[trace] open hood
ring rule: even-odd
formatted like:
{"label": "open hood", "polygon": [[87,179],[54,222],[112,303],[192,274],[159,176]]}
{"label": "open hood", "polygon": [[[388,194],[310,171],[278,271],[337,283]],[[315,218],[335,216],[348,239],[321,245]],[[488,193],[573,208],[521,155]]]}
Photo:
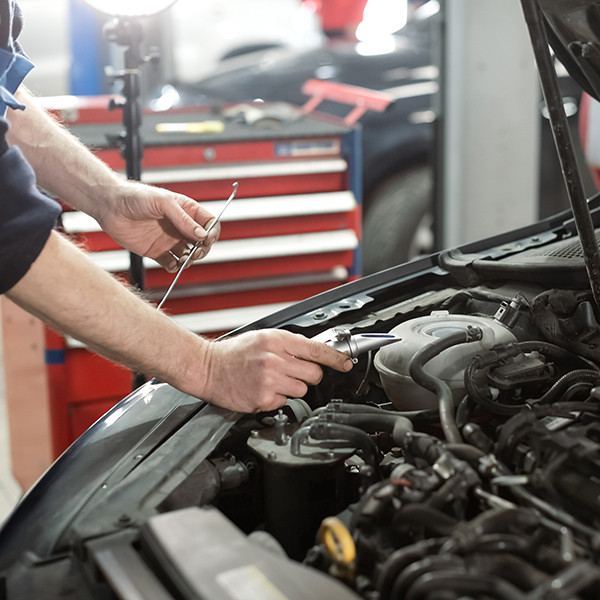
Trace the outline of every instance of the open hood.
{"label": "open hood", "polygon": [[600,3],[587,0],[539,0],[539,5],[547,25],[548,39],[557,56],[571,75],[584,90],[597,100],[600,100]]}
{"label": "open hood", "polygon": [[548,45],[553,44],[556,54],[563,60],[565,65],[596,98],[600,77],[598,50],[599,12],[597,3],[588,1],[551,2],[546,0],[520,0],[528,27],[545,102],[547,107],[553,136],[576,228],[581,244],[583,257],[596,312],[600,311],[600,254],[597,237],[587,201],[582,176],[577,161],[574,145],[569,131],[566,114],[560,98],[555,66]]}

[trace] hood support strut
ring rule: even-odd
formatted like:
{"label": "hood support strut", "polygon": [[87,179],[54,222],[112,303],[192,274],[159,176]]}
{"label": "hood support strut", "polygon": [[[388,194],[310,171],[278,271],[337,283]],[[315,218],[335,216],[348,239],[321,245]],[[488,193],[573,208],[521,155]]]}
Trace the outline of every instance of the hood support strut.
{"label": "hood support strut", "polygon": [[592,220],[575,154],[574,147],[562,101],[552,57],[549,50],[549,44],[542,13],[537,0],[520,0],[529,32],[539,74],[543,95],[547,107],[554,140],[577,230],[581,244],[588,277],[594,301],[596,315],[600,314],[600,254]]}

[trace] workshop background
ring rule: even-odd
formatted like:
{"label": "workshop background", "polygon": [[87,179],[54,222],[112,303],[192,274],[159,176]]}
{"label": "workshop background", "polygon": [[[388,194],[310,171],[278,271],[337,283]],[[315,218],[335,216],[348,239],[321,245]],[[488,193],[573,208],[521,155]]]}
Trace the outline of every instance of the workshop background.
{"label": "workshop background", "polygon": [[[343,144],[357,144],[347,134],[358,130],[371,145],[347,160],[349,171],[363,168],[362,180],[338,192],[352,192],[357,202],[374,207],[396,228],[387,245],[372,233],[380,230],[382,216],[355,227],[362,248],[349,248],[354,254],[341,279],[351,278],[389,264],[364,264],[359,252],[368,246],[375,260],[387,254],[401,262],[419,253],[478,239],[529,223],[564,207],[563,189],[549,173],[556,173],[534,64],[518,1],[483,0],[429,1],[369,0],[359,23],[344,25],[318,18],[319,1],[281,0],[178,0],[167,14],[146,21],[146,52],[159,51],[160,63],[142,68],[142,94],[145,105],[172,109],[195,102],[200,97],[214,104],[213,90],[230,90],[229,103],[249,102],[261,96],[267,102],[285,100],[291,86],[284,82],[266,98],[269,69],[274,68],[272,79],[277,82],[279,60],[291,74],[294,55],[312,70],[301,77],[327,83],[360,84],[388,99],[393,108],[367,114],[356,122],[345,122],[343,117],[354,105],[351,99],[344,108],[316,107],[335,116],[335,131],[326,133]],[[36,67],[25,83],[38,95],[52,99],[48,106],[65,106],[67,94],[87,99],[120,91],[119,84],[106,77],[105,67],[121,68],[121,52],[101,36],[105,19],[77,0],[19,0],[26,19],[21,41]],[[12,476],[4,375],[0,380],[0,519],[5,516],[18,498],[22,489]],[[383,140],[382,127],[397,141],[404,135],[388,122],[402,106],[402,116],[426,147],[410,157],[392,145],[373,150],[373,140]],[[428,22],[427,47],[416,64],[384,62],[392,56],[406,61],[407,42],[418,40],[410,22],[418,10]],[[358,71],[350,69],[347,79],[335,52],[343,46],[346,59],[351,54],[381,65],[382,80],[357,82]],[[574,133],[579,132],[579,97],[573,94],[565,75],[565,99]],[[260,96],[241,96],[255,88],[242,86],[251,73],[267,73],[258,86]],[[373,164],[386,166],[375,182],[368,179],[375,170],[356,163],[368,159],[373,151]],[[119,125],[107,117],[94,125],[103,131]],[[540,206],[539,199],[547,188],[555,190],[550,200]],[[406,230],[419,233],[406,244]],[[240,95],[235,97],[232,80],[240,84]],[[518,205],[510,205],[510,197],[520,197]],[[306,61],[308,56],[318,57],[315,64]],[[407,194],[412,222],[408,220]],[[411,138],[412,149],[421,147]]]}

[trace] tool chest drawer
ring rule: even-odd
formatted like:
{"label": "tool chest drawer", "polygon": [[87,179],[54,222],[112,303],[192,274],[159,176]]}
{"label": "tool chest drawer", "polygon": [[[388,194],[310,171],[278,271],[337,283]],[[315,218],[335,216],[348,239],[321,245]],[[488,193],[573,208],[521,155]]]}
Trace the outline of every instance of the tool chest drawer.
{"label": "tool chest drawer", "polygon": [[[215,121],[215,115],[196,110],[145,114],[142,134],[145,145],[142,174],[144,182],[191,196],[214,214],[218,214],[232,190],[233,182],[238,182],[237,196],[222,216],[220,238],[206,258],[185,270],[162,309],[181,325],[203,336],[216,337],[295,302],[356,278],[360,273],[361,196],[360,183],[360,131],[328,118],[306,115],[262,128],[223,119],[221,131],[197,132],[199,123]],[[55,457],[107,410],[132,390],[132,373],[91,353],[81,343],[43,327],[44,349],[43,366],[47,383],[50,446]],[[73,112],[57,111],[71,131],[117,172],[124,172],[124,161],[113,143],[123,129],[111,113],[95,106],[89,109],[89,99]],[[127,277],[130,253],[118,246],[89,216],[66,207],[60,220],[63,231],[89,252],[93,261],[109,272]],[[175,277],[150,259],[145,259],[145,296],[157,305]]]}

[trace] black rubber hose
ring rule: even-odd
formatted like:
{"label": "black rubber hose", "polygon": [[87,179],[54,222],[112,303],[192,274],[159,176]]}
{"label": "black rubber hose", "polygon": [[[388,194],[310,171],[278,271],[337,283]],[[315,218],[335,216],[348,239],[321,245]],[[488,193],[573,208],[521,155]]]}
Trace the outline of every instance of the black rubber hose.
{"label": "black rubber hose", "polygon": [[500,578],[488,575],[462,573],[449,570],[444,570],[425,574],[415,581],[404,594],[396,597],[392,596],[395,600],[419,600],[428,598],[430,594],[443,589],[456,593],[456,598],[475,597],[481,596],[498,600],[525,600],[528,596],[515,586]]}
{"label": "black rubber hose", "polygon": [[426,411],[420,410],[408,411],[386,410],[379,407],[360,404],[355,404],[347,402],[332,402],[314,411],[315,415],[324,413],[328,415],[333,414],[372,414],[387,415],[391,417],[403,417],[412,421],[422,419],[438,420],[438,411]]}
{"label": "black rubber hose", "polygon": [[526,402],[515,404],[509,404],[498,402],[485,393],[477,383],[476,371],[481,368],[475,359],[469,365],[465,372],[465,385],[470,398],[474,400],[479,407],[497,416],[512,416],[524,409],[530,409],[537,404],[547,404],[558,401],[570,385],[586,383],[591,386],[600,383],[600,373],[590,370],[579,370],[568,373],[555,382],[551,388],[538,399],[531,399]]}
{"label": "black rubber hose", "polygon": [[478,466],[479,462],[487,453],[481,450],[481,449],[470,443],[454,444],[450,443],[446,445],[446,449],[459,459],[467,462],[473,466]]}
{"label": "black rubber hose", "polygon": [[471,417],[472,412],[477,406],[476,402],[466,394],[459,403],[456,411],[455,420],[457,426],[461,431],[464,426],[468,423]]}
{"label": "black rubber hose", "polygon": [[457,519],[435,508],[420,504],[407,504],[396,511],[392,521],[393,527],[401,531],[401,526],[406,524],[423,526],[427,531],[432,533],[437,536],[446,536],[450,535],[459,522]]}
{"label": "black rubber hose", "polygon": [[433,465],[440,457],[444,452],[444,446],[440,440],[427,434],[410,432],[402,429],[394,430],[393,439],[405,452],[416,457],[424,459],[429,465]]}
{"label": "black rubber hose", "polygon": [[[531,552],[531,545],[530,540],[521,533],[490,533],[488,534],[481,534],[472,540],[468,547],[460,546],[456,552],[462,554],[471,553],[475,553],[483,555],[487,554],[504,552],[525,557]],[[441,551],[446,551],[445,545]]]}
{"label": "black rubber hose", "polygon": [[397,416],[399,414],[397,411],[387,410],[374,406],[359,404],[355,404],[348,402],[336,401],[332,401],[320,409],[316,409],[315,413],[319,412],[320,413],[324,412],[328,414],[345,413],[362,413],[381,414],[393,416]]}
{"label": "black rubber hose", "polygon": [[392,552],[382,565],[375,579],[375,585],[380,594],[380,600],[389,600],[392,587],[399,574],[409,565],[429,554],[435,554],[439,549],[446,538],[433,538],[420,541]]}
{"label": "black rubber hose", "polygon": [[585,383],[593,386],[600,383],[600,372],[591,370],[586,370],[582,369],[569,372],[559,379],[539,398],[535,402],[539,404],[548,404],[559,400],[571,385]]}
{"label": "black rubber hose", "polygon": [[378,450],[376,445],[369,435],[362,430],[355,427],[334,423],[323,422],[317,421],[310,426],[309,432],[311,437],[320,440],[340,440],[347,441],[353,446],[361,450],[363,460],[368,464],[373,467],[375,473],[379,474]]}
{"label": "black rubber hose", "polygon": [[462,429],[462,433],[465,439],[468,444],[475,447],[486,455],[492,452],[494,441],[482,430],[480,426],[475,423],[467,423]]}
{"label": "black rubber hose", "polygon": [[[521,590],[533,590],[539,586],[545,584],[548,580],[548,573],[552,571],[552,567],[543,563],[537,564],[544,564],[544,570],[534,565],[539,558],[530,551],[527,556],[520,557],[503,551],[496,554],[487,554],[477,553],[470,556],[469,563],[473,562],[476,566],[477,570],[485,572],[487,575],[500,577]],[[561,563],[556,569],[562,568],[565,563]]]}
{"label": "black rubber hose", "polygon": [[521,532],[532,529],[538,526],[540,522],[540,517],[536,512],[528,508],[497,508],[487,510],[461,526],[460,530],[442,546],[441,552],[464,554],[480,550],[480,544],[492,542],[494,536],[506,537],[507,541],[513,537],[511,531]]}
{"label": "black rubber hose", "polygon": [[336,402],[328,404],[324,408],[324,412],[327,414],[358,414],[365,415],[363,414],[383,415],[396,418],[404,416],[405,412],[419,414],[421,414],[425,411],[406,411],[388,410],[375,406],[356,404],[345,402]]}
{"label": "black rubber hose", "polygon": [[428,556],[409,565],[400,572],[393,584],[390,593],[390,600],[405,600],[407,592],[411,589],[414,584],[424,576],[428,578],[436,572],[440,571],[449,574],[466,573],[466,568],[463,558],[458,556],[447,554]]}
{"label": "black rubber hose", "polygon": [[466,331],[460,331],[441,338],[424,347],[415,354],[409,364],[409,373],[416,383],[435,394],[438,399],[440,422],[447,441],[457,443],[463,441],[455,422],[453,397],[449,386],[443,380],[425,372],[424,367],[427,363],[448,348],[464,343],[480,340],[482,336],[482,330],[476,327],[468,327]]}
{"label": "black rubber hose", "polygon": [[345,414],[343,413],[327,413],[327,421],[362,429],[369,433],[385,432],[391,434],[397,425],[409,430],[413,430],[412,423],[404,417],[396,415],[369,413],[362,414],[358,413]]}

